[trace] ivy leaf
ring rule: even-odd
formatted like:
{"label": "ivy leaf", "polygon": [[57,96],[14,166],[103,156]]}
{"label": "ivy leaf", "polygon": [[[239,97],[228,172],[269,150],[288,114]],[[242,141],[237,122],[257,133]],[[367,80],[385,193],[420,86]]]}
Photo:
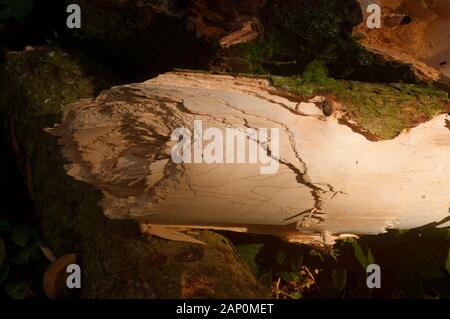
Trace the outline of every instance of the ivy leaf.
{"label": "ivy leaf", "polygon": [[30,238],[30,231],[27,225],[20,225],[15,228],[12,233],[11,238],[13,242],[17,245],[21,247],[25,247],[27,244]]}

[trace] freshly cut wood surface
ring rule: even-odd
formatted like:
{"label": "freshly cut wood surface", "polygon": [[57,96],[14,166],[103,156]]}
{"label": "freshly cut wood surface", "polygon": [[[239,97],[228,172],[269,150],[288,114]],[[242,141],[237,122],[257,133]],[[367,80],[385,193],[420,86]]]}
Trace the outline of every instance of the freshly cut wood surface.
{"label": "freshly cut wood surface", "polygon": [[[450,164],[450,117],[446,114],[440,114],[390,140],[372,141],[342,120],[344,113],[337,108],[330,117],[323,114],[317,97],[301,102],[281,94],[265,79],[183,72],[172,72],[143,83],[116,87],[103,92],[95,99],[82,100],[67,107],[62,124],[49,131],[59,136],[66,158],[72,163],[66,167],[69,175],[93,185],[103,192],[102,206],[105,214],[111,218],[134,219],[144,223],[179,226],[226,227],[244,227],[251,232],[274,233],[294,240],[297,235],[301,240],[306,235],[328,237],[343,234],[375,234],[383,232],[388,228],[412,228],[431,223],[445,222],[449,216],[450,198],[450,181],[448,177]],[[177,164],[172,161],[170,153],[175,142],[170,140],[171,132],[180,127],[193,128],[194,120],[202,120],[203,128],[214,127],[224,131],[227,127],[240,128],[278,128],[280,133],[279,167],[275,174],[260,174],[261,164]]]}

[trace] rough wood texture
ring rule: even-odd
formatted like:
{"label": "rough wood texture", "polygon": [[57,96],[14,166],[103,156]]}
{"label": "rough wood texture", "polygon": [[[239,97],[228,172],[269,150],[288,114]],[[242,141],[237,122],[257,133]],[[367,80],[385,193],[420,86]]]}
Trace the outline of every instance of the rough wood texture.
{"label": "rough wood texture", "polygon": [[22,172],[34,201],[41,222],[45,243],[58,256],[73,252],[81,253],[82,262],[83,283],[82,296],[90,298],[162,298],[193,297],[239,298],[248,297],[257,298],[270,296],[270,292],[262,288],[225,238],[213,232],[201,231],[189,234],[207,244],[203,245],[171,242],[142,234],[138,224],[134,222],[106,218],[98,204],[101,198],[100,192],[88,184],[78,182],[67,176],[63,168],[65,163],[56,139],[43,130],[61,120],[61,111],[65,104],[84,98],[93,97],[98,90],[106,87],[112,83],[110,73],[99,67],[94,67],[80,58],[55,47],[45,47],[23,52],[10,54],[0,76],[0,111],[5,121],[6,132],[17,156]]}
{"label": "rough wood texture", "polygon": [[[50,131],[59,137],[64,149],[64,154],[71,164],[66,167],[68,174],[101,190],[103,195],[102,206],[106,215],[113,218],[133,219],[152,224],[233,227],[242,227],[252,232],[273,233],[295,240],[304,240],[305,235],[330,240],[332,235],[359,234],[375,234],[383,232],[388,228],[411,228],[448,219],[450,202],[449,173],[450,144],[449,115],[442,114],[411,129],[406,130],[392,140],[375,141],[344,120],[338,103],[334,103],[335,111],[327,118],[319,106],[320,95],[303,103],[271,86],[267,80],[219,75],[178,72],[163,75],[143,83],[116,87],[101,94],[98,98],[82,100],[66,108],[63,123]],[[279,169],[272,175],[261,174],[261,164],[177,164],[170,160],[170,153],[175,142],[170,139],[172,132],[179,127],[193,128],[194,120],[202,120],[204,130],[211,127],[224,131],[228,128],[278,128],[280,133],[279,154],[272,150],[272,157],[280,161]]]}
{"label": "rough wood texture", "polygon": [[[418,75],[422,78],[440,81],[450,87],[447,82],[450,75],[449,47],[450,31],[450,3],[445,0],[427,0],[423,1],[405,0],[373,1],[359,0],[362,11],[365,15],[364,22],[354,29],[353,33],[362,37],[361,44],[371,51],[381,55],[388,60],[394,60],[406,64],[411,64]],[[367,6],[373,3],[378,3],[382,9],[382,29],[367,29],[366,20],[369,15],[366,11]],[[404,17],[410,17],[410,23],[401,23]]]}

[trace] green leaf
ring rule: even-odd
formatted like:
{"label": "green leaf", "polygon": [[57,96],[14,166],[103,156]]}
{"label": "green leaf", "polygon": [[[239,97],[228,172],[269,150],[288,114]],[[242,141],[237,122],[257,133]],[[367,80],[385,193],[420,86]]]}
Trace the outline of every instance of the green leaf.
{"label": "green leaf", "polygon": [[6,280],[8,278],[10,267],[8,263],[5,263],[4,265],[0,267],[0,285],[2,285]]}
{"label": "green leaf", "polygon": [[6,293],[12,298],[15,299],[23,299],[27,298],[30,294],[30,290],[28,286],[25,282],[19,281],[21,282],[13,282],[6,285],[5,288]]}
{"label": "green leaf", "polygon": [[258,263],[256,261],[256,257],[259,252],[264,245],[262,244],[251,244],[247,245],[240,245],[235,247],[237,251],[240,256],[250,267],[254,273],[258,274],[260,270],[259,267]]}
{"label": "green leaf", "polygon": [[302,298],[302,294],[299,292],[294,292],[288,295],[290,296],[290,297],[294,299],[300,299]]}
{"label": "green leaf", "polygon": [[366,257],[366,256],[363,250],[357,241],[352,241],[352,244],[354,249],[354,253],[356,258],[365,271],[366,271],[369,264],[372,264],[369,262],[369,258],[374,259],[373,258],[373,256],[371,256],[371,254],[370,249],[368,253],[370,258]]}
{"label": "green leaf", "polygon": [[368,250],[368,258],[367,256],[368,265],[373,264],[375,263],[375,259],[370,248]]}
{"label": "green leaf", "polygon": [[301,279],[301,275],[299,273],[295,272],[280,272],[279,275],[284,281],[291,282],[299,281]]}
{"label": "green leaf", "polygon": [[333,281],[336,288],[341,291],[342,290],[343,290],[346,284],[347,280],[347,274],[346,270],[342,269],[333,269],[332,274]]}
{"label": "green leaf", "polygon": [[6,259],[6,249],[5,244],[2,238],[0,238],[0,266],[4,266],[3,265]]}
{"label": "green leaf", "polygon": [[25,247],[27,244],[30,238],[30,231],[27,225],[21,225],[14,228],[14,229],[11,236],[12,241],[17,245],[21,247]]}

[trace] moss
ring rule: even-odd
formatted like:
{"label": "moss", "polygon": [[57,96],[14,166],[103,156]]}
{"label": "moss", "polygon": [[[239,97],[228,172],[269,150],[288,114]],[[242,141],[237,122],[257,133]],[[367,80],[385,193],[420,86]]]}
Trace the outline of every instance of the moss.
{"label": "moss", "polygon": [[302,76],[303,83],[321,83],[323,84],[329,82],[330,80],[328,76],[328,70],[326,66],[324,61],[318,60],[314,60],[314,61],[307,65],[306,69]]}
{"label": "moss", "polygon": [[[60,190],[63,186],[77,194],[72,184],[67,182],[66,173],[63,168],[65,162],[53,137],[44,132],[43,128],[52,126],[60,120],[61,112],[64,106],[81,98],[92,97],[100,90],[110,86],[118,80],[113,75],[99,66],[92,67],[80,56],[65,51],[55,46],[49,45],[24,52],[8,54],[7,61],[0,72],[0,112],[4,116],[7,135],[16,140],[19,146],[17,155],[20,161],[19,165],[22,169],[22,174],[28,182],[39,215],[42,222],[41,226],[43,231],[46,242],[58,255],[73,251],[75,240],[73,225],[75,219],[74,210],[70,201]],[[96,72],[102,77],[90,75]]]}
{"label": "moss", "polygon": [[[28,107],[22,111],[33,113],[34,116],[54,114],[60,112],[63,106],[79,99],[92,96],[98,91],[99,87],[104,88],[108,86],[107,81],[89,76],[89,71],[85,65],[85,61],[75,55],[66,52],[56,47],[48,46],[44,48],[39,48],[23,53],[10,53],[8,57],[8,62],[5,67],[5,73],[10,77],[9,81],[14,82],[15,88],[24,95],[19,98],[26,99]],[[113,77],[108,71],[104,78]]]}
{"label": "moss", "polygon": [[265,32],[264,37],[250,43],[240,45],[237,54],[249,60],[254,67],[254,72],[259,73],[285,75],[301,74],[311,62],[319,60],[327,64],[330,75],[336,78],[375,82],[396,82],[401,81],[415,83],[419,81],[410,66],[387,61],[381,56],[372,53],[368,51],[352,38],[352,28],[362,22],[362,16],[360,6],[356,0],[268,0],[260,11]]}
{"label": "moss", "polygon": [[242,245],[236,246],[236,249],[240,257],[247,263],[254,274],[260,275],[260,270],[259,266],[256,261],[256,258],[258,254],[263,246],[262,242],[256,244],[252,244]]}
{"label": "moss", "polygon": [[323,74],[319,81],[313,77],[313,81],[300,76],[288,77],[272,76],[272,82],[276,86],[306,98],[319,94],[334,94],[337,101],[343,104],[343,110],[347,116],[357,122],[361,127],[382,139],[391,139],[398,135],[402,130],[416,126],[420,123],[428,120],[445,110],[445,106],[449,102],[448,93],[431,85],[423,85],[399,83],[393,84],[366,83],[354,81],[335,80],[330,78],[324,78]]}
{"label": "moss", "polygon": [[273,60],[281,55],[284,49],[279,37],[276,33],[272,33],[265,38],[261,38],[254,41],[255,42],[239,44],[238,47],[241,56],[247,60],[252,64],[252,69],[254,73],[260,74],[267,73],[267,65],[273,65],[278,63]]}
{"label": "moss", "polygon": [[[270,290],[259,285],[248,267],[244,266],[228,240],[214,232],[206,231],[191,232],[192,235],[207,244],[203,246],[167,241],[154,237],[146,239],[138,233],[136,228],[128,227],[123,231],[128,222],[113,220],[107,220],[105,226],[98,222],[90,223],[91,234],[83,234],[96,244],[90,245],[83,251],[84,257],[98,262],[86,264],[84,270],[88,275],[84,280],[88,293],[83,297],[92,298],[171,298],[175,296],[179,298],[253,298],[270,297]],[[99,227],[106,227],[109,232],[104,231]]]}

